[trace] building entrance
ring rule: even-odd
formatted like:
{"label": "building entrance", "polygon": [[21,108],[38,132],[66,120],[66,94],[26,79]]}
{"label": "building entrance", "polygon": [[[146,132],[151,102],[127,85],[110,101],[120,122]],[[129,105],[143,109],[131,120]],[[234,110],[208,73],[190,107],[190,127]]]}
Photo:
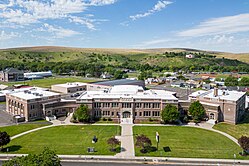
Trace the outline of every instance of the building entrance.
{"label": "building entrance", "polygon": [[122,113],[121,122],[121,124],[133,124],[133,120],[131,112],[127,111],[126,111]]}
{"label": "building entrance", "polygon": [[121,117],[126,118],[130,118],[131,114],[130,112],[126,111],[127,112],[123,112],[123,116]]}

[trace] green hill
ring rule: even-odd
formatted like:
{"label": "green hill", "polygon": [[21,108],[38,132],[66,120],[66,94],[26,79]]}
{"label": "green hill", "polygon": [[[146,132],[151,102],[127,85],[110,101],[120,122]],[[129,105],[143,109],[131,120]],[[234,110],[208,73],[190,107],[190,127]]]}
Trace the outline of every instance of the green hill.
{"label": "green hill", "polygon": [[[66,68],[67,71],[72,70],[82,70],[79,68],[86,68],[83,70],[87,70],[87,65],[93,65],[96,67],[104,68],[109,66],[117,68],[129,68],[139,70],[154,70],[158,71],[165,70],[181,70],[179,69],[188,70],[209,70],[211,69],[229,71],[233,70],[244,71],[248,63],[249,55],[248,58],[242,57],[243,61],[239,61],[239,57],[235,60],[236,55],[232,56],[234,59],[229,59],[225,57],[232,54],[230,53],[212,52],[189,49],[169,48],[147,49],[113,49],[91,48],[78,48],[62,47],[44,46],[42,47],[29,47],[5,49],[0,50],[0,68],[15,67],[26,70],[53,70],[57,67],[60,70],[59,66]],[[184,56],[189,53],[195,54],[197,58],[189,59]],[[81,63],[81,67],[77,65]],[[65,67],[69,63],[70,65]]]}

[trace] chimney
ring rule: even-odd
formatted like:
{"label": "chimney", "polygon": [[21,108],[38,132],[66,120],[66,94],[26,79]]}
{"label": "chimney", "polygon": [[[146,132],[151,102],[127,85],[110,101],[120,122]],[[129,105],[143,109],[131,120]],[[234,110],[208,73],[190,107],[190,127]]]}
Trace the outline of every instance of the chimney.
{"label": "chimney", "polygon": [[215,87],[214,90],[214,97],[217,97],[218,95],[218,88]]}

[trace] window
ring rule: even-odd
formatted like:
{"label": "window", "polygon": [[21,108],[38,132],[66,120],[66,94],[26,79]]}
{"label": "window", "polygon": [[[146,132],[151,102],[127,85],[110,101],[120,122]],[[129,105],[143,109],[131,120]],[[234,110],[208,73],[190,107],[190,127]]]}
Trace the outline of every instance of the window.
{"label": "window", "polygon": [[103,103],[103,107],[108,108],[110,107],[110,103]]}
{"label": "window", "polygon": [[153,103],[152,106],[152,108],[160,108],[160,103]]}
{"label": "window", "polygon": [[142,116],[142,112],[139,112],[139,116]]}
{"label": "window", "polygon": [[119,103],[112,103],[112,107],[118,107]]}
{"label": "window", "polygon": [[131,103],[122,103],[122,108],[131,108]]}
{"label": "window", "polygon": [[100,108],[101,107],[101,103],[94,103],[94,108]]}
{"label": "window", "polygon": [[135,108],[142,108],[142,103],[135,103]]}
{"label": "window", "polygon": [[153,111],[152,114],[152,116],[156,117],[160,116],[160,111]]}
{"label": "window", "polygon": [[137,112],[135,112],[135,116],[137,116]]}
{"label": "window", "polygon": [[111,116],[114,116],[114,112],[112,112]]}
{"label": "window", "polygon": [[105,116],[109,116],[110,115],[110,111],[103,111],[103,114],[101,115]]}
{"label": "window", "polygon": [[150,103],[144,103],[144,108],[150,108]]}
{"label": "window", "polygon": [[146,117],[147,116],[151,116],[151,112],[149,111],[144,111],[144,116]]}

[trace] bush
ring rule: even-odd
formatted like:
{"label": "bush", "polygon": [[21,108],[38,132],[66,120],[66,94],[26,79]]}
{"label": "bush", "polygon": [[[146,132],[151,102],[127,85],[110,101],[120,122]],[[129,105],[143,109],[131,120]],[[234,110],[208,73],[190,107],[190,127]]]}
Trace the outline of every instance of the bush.
{"label": "bush", "polygon": [[154,120],[150,117],[149,120],[151,122]]}
{"label": "bush", "polygon": [[112,121],[112,120],[109,116],[108,121]]}
{"label": "bush", "polygon": [[105,118],[101,119],[104,121],[107,121],[107,119]]}

